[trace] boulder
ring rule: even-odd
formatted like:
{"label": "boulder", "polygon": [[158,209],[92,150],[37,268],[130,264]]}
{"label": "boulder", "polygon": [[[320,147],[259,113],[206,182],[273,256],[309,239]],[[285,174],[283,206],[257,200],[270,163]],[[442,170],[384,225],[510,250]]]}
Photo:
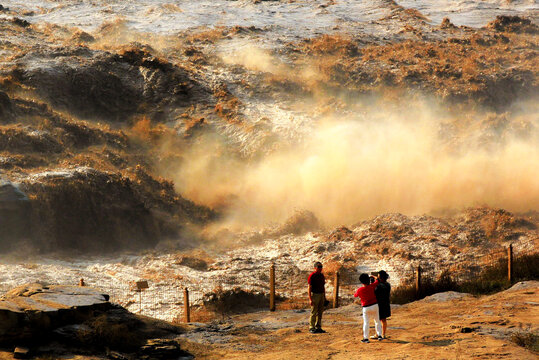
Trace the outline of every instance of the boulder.
{"label": "boulder", "polygon": [[169,339],[151,339],[153,340],[148,340],[146,344],[142,346],[139,352],[139,358],[147,360],[170,359],[177,359],[181,358],[188,359],[194,358],[188,353],[182,350],[181,350],[180,346],[177,341]]}
{"label": "boulder", "polygon": [[91,317],[95,311],[105,311],[113,306],[107,301],[109,296],[94,288],[59,285],[48,286],[41,284],[35,283],[20,286],[10,291],[0,299],[0,343],[11,343],[15,341],[26,341],[39,334],[50,332],[56,328],[71,324],[82,322]]}
{"label": "boulder", "polygon": [[28,348],[20,347],[16,347],[13,353],[13,357],[16,359],[25,359],[29,357],[30,351]]}

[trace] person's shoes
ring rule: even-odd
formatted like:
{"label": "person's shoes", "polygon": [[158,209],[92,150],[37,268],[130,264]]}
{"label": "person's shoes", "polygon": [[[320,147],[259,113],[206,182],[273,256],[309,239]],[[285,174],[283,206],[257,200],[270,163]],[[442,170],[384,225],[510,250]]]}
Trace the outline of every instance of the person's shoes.
{"label": "person's shoes", "polygon": [[380,341],[382,341],[384,338],[385,337],[379,336],[376,338]]}
{"label": "person's shoes", "polygon": [[313,334],[318,332],[315,330],[317,329],[309,329],[309,332]]}
{"label": "person's shoes", "polygon": [[317,333],[326,333],[326,331],[320,328],[318,328],[314,331]]}
{"label": "person's shoes", "polygon": [[367,338],[363,339],[360,341],[363,343],[370,343],[369,339]]}

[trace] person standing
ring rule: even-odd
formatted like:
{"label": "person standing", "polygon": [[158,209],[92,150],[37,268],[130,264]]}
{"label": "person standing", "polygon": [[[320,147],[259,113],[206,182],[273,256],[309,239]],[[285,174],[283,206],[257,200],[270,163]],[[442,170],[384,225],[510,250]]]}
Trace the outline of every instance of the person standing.
{"label": "person standing", "polygon": [[314,265],[314,271],[308,276],[308,294],[311,308],[310,321],[310,326],[309,333],[325,333],[326,331],[322,330],[322,314],[324,309],[325,299],[325,278],[322,272],[323,267],[321,262],[316,262]]}
{"label": "person standing", "polygon": [[358,288],[353,297],[359,297],[361,301],[363,316],[363,340],[360,341],[364,343],[369,343],[369,325],[370,319],[374,319],[376,332],[378,336],[378,340],[382,340],[382,328],[379,317],[379,310],[375,293],[375,289],[379,283],[378,279],[371,284],[369,275],[365,273],[360,275],[359,279],[362,284],[362,287]]}
{"label": "person standing", "polygon": [[378,303],[379,311],[379,317],[382,324],[382,337],[386,339],[387,322],[387,318],[391,317],[390,297],[391,285],[387,282],[389,275],[382,269],[378,274],[378,279],[379,283],[375,290],[375,295]]}

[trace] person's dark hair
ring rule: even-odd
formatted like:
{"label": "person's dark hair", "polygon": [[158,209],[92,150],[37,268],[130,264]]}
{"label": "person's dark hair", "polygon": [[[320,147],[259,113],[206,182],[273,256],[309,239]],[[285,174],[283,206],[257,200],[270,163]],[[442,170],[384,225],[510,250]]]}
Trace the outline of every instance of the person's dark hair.
{"label": "person's dark hair", "polygon": [[387,281],[387,280],[389,277],[389,275],[383,270],[382,270],[378,272],[379,276],[383,281]]}
{"label": "person's dark hair", "polygon": [[322,267],[322,263],[318,261],[314,263],[314,267],[317,268]]}
{"label": "person's dark hair", "polygon": [[361,282],[363,284],[368,285],[370,283],[370,279],[368,274],[364,273],[359,276],[360,283]]}

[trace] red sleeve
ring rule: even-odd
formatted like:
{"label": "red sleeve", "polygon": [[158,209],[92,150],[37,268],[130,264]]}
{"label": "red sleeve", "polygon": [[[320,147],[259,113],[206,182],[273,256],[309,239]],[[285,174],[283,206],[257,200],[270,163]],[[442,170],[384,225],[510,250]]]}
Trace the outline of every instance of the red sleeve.
{"label": "red sleeve", "polygon": [[308,278],[308,283],[310,286],[311,282],[311,278],[313,274],[314,273],[311,273]]}
{"label": "red sleeve", "polygon": [[355,297],[357,298],[358,296],[359,298],[360,290],[362,288],[358,288],[355,293],[354,296]]}
{"label": "red sleeve", "polygon": [[375,287],[379,284],[379,280],[377,278],[374,283],[370,284],[374,287]]}

